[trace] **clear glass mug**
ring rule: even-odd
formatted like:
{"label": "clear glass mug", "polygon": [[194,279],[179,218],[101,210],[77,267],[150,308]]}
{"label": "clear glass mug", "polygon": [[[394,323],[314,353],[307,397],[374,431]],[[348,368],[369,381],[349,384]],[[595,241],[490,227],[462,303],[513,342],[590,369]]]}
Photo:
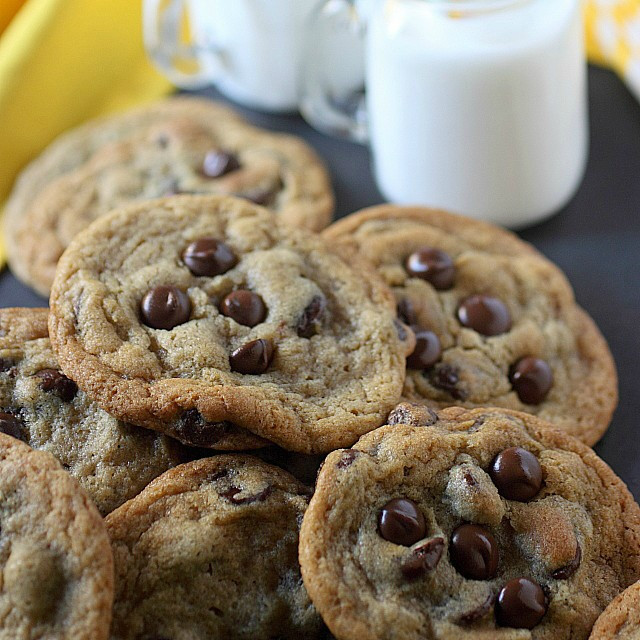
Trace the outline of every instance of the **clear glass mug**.
{"label": "clear glass mug", "polygon": [[[316,128],[369,143],[372,151],[374,170],[379,188],[389,201],[441,207],[515,228],[541,220],[559,210],[574,194],[584,174],[588,148],[586,69],[580,0],[327,0],[311,18],[304,66],[300,111]],[[330,58],[318,54],[334,47],[341,38],[362,55],[361,71],[348,77]]]}
{"label": "clear glass mug", "polygon": [[270,111],[298,111],[299,80],[304,34],[308,18],[318,0],[144,0],[143,25],[145,47],[158,68],[178,87],[193,88],[215,84],[220,91],[232,99],[244,105]]}

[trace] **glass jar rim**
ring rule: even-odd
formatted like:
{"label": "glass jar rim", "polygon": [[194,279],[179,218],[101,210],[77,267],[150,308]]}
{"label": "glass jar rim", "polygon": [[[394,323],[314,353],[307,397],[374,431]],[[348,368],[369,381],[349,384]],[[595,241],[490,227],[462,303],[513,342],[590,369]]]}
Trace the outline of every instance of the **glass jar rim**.
{"label": "glass jar rim", "polygon": [[491,12],[503,10],[516,6],[529,3],[533,0],[417,0],[430,8],[437,9],[458,14],[473,14]]}

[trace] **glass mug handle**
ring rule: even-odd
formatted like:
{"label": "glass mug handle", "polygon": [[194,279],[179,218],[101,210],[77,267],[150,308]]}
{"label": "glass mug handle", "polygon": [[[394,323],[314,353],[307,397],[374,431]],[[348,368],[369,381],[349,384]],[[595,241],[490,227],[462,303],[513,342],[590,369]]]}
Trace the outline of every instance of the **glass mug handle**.
{"label": "glass mug handle", "polygon": [[326,0],[311,15],[308,23],[300,83],[300,110],[304,118],[318,130],[343,138],[362,143],[368,142],[367,119],[365,100],[365,84],[364,51],[368,10],[375,0]]}
{"label": "glass mug handle", "polygon": [[144,0],[143,11],[143,34],[146,51],[160,71],[178,87],[189,89],[201,87],[213,83],[219,76],[224,65],[224,53],[211,42],[198,41],[198,32],[194,25],[193,13],[189,6],[189,0]]}

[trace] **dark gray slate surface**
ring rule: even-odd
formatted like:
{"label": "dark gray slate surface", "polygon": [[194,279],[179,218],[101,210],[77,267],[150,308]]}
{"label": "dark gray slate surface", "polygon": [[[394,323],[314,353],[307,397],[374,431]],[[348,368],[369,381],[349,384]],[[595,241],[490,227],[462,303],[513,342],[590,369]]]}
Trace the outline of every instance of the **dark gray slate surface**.
{"label": "dark gray slate surface", "polygon": [[[620,403],[609,431],[595,449],[629,485],[636,497],[640,499],[640,156],[640,106],[616,77],[607,71],[592,68],[590,72],[591,152],[585,180],[573,201],[556,217],[521,233],[522,237],[531,242],[565,271],[575,289],[578,302],[594,317],[611,346],[618,368],[620,380]],[[275,116],[239,109],[249,120],[258,125],[299,135],[312,144],[329,165],[337,196],[337,215],[342,216],[360,208],[382,202],[370,172],[368,151],[361,146],[329,138],[314,131],[297,116]],[[7,271],[0,275],[0,306],[39,306],[47,303],[16,281]],[[202,93],[217,97],[213,90]]]}

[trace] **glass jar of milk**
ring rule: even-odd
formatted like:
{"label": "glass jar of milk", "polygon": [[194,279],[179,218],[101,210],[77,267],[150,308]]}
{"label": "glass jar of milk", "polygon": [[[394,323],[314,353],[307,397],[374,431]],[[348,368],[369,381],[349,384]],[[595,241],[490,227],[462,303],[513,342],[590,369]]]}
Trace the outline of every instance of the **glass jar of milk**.
{"label": "glass jar of milk", "polygon": [[[386,199],[401,203],[416,203],[444,208],[515,228],[536,222],[558,211],[573,195],[584,174],[588,145],[586,70],[580,0],[368,0],[364,58],[368,134],[377,182]],[[353,123],[354,137],[361,137],[362,118]],[[355,3],[349,2],[350,20],[358,20]],[[339,110],[339,99],[329,103]]]}

